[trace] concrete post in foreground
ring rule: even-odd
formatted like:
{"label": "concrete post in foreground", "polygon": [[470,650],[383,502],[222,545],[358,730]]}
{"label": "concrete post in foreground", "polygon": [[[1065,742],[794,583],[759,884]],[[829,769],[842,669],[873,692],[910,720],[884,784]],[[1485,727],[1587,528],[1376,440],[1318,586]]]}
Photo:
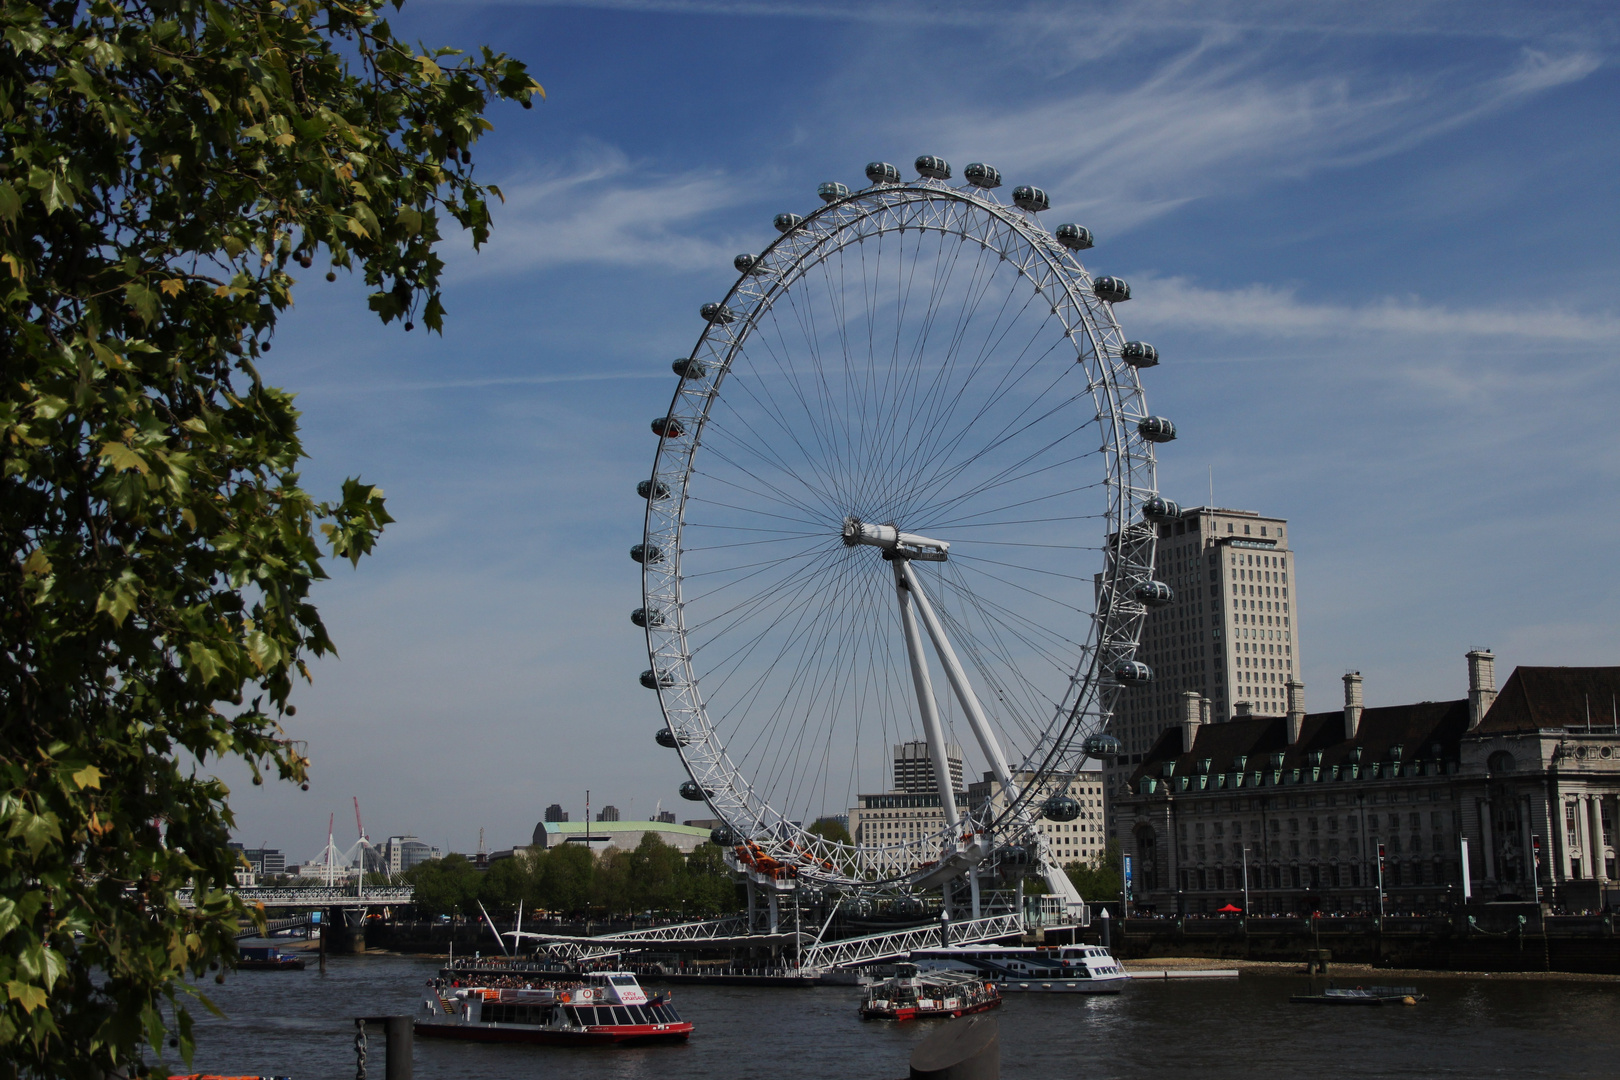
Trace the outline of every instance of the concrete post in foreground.
{"label": "concrete post in foreground", "polygon": [[910,1057],[910,1080],[1000,1080],[999,1027],[993,1016],[977,1015],[951,1021],[932,1033],[916,1046]]}

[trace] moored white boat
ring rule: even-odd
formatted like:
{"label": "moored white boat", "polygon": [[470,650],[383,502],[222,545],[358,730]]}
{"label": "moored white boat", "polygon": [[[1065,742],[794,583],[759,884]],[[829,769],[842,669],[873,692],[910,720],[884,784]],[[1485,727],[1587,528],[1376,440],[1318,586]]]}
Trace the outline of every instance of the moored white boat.
{"label": "moored white boat", "polygon": [[948,971],[967,972],[994,983],[1002,993],[1022,992],[1117,993],[1130,981],[1130,976],[1106,948],[1086,945],[1039,947],[975,945],[945,947],[912,952],[909,958],[921,971]]}

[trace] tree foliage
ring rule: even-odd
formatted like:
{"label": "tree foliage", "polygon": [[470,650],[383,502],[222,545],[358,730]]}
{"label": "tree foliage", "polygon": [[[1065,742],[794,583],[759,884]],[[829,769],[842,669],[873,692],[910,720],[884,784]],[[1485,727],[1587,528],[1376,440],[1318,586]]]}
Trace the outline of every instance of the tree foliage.
{"label": "tree foliage", "polygon": [[1123,879],[1120,845],[1115,841],[1109,841],[1106,845],[1102,856],[1090,862],[1073,862],[1066,867],[1066,872],[1083,898],[1088,901],[1116,901],[1120,899]]}
{"label": "tree foliage", "polygon": [[219,759],[243,759],[253,772],[302,783],[309,761],[281,725],[294,680],[333,646],[308,593],[330,557],[359,561],[389,520],[378,488],[350,479],[336,498],[320,502],[300,488],[298,418],[289,394],[264,383],[257,368],[298,282],[317,260],[362,273],[378,317],[441,328],[441,227],[467,231],[476,246],[489,234],[488,189],[473,179],[470,152],[497,97],[527,104],[539,89],[521,64],[489,51],[419,50],[399,41],[368,0],[150,0],[41,3],[0,0],[0,514],[6,550],[0,565],[0,882],[0,1074],[95,1078],[144,1072],[142,1043],[161,1054],[170,1032],[190,1056],[190,1016],[175,1004],[181,977],[232,959],[240,904],[224,893],[231,880],[226,787],[206,774]]}
{"label": "tree foliage", "polygon": [[610,848],[595,857],[581,844],[564,844],[549,850],[536,849],[493,862],[481,875],[463,855],[453,855],[413,867],[405,877],[415,886],[415,907],[424,914],[481,917],[478,906],[481,901],[492,915],[508,921],[519,908],[547,910],[568,916],[610,917],[648,911],[706,917],[736,910],[736,889],[719,849],[704,843],[687,856],[655,834],[646,832],[634,850]]}

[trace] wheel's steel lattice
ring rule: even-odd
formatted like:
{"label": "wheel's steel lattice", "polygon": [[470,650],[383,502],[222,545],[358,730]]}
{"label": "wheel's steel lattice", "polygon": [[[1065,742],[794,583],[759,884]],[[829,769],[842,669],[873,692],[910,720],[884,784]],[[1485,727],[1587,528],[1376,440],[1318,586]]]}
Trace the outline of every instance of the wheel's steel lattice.
{"label": "wheel's steel lattice", "polygon": [[[967,849],[961,868],[1031,851],[1050,879],[1054,865],[1032,825],[1045,794],[1085,764],[1085,740],[1105,727],[1116,697],[1148,672],[1133,660],[1152,583],[1156,530],[1142,512],[1156,494],[1154,449],[1140,427],[1149,418],[1137,370],[1113,311],[1119,289],[1096,287],[1066,225],[1060,243],[1029,210],[1002,203],[990,189],[926,178],[902,184],[880,169],[877,182],[859,191],[824,183],[821,209],[776,218],[781,235],[758,256],[737,258],[740,277],[727,295],[702,309],[707,324],[690,356],[675,363],[680,383],[666,415],[659,417],[640,561],[650,668],[641,681],[657,692],[668,725],[658,741],[678,752],[691,777],[682,794],[704,800],[755,862],[823,886],[902,889]],[[929,834],[894,826],[847,845],[807,831],[816,818],[845,812],[861,793],[887,791],[890,745],[928,737],[936,761],[943,740],[970,748],[967,780],[988,772],[998,798],[956,808],[957,821]],[[918,659],[924,625],[936,659]]]}

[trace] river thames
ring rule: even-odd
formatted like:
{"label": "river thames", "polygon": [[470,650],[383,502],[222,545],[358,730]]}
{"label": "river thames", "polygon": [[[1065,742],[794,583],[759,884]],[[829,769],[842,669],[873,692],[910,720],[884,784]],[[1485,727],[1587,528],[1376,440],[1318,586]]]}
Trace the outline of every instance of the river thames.
{"label": "river thames", "polygon": [[[1620,1076],[1620,983],[1437,978],[1416,981],[1429,1000],[1414,1007],[1340,1008],[1289,1004],[1288,994],[1307,985],[1304,977],[1245,974],[1241,979],[1134,983],[1116,997],[1010,996],[999,1011],[1004,1078],[1109,1080],[1185,1076],[1208,1080],[1253,1080],[1257,1077],[1503,1077],[1604,1078]],[[478,1045],[420,1039],[415,1046],[415,1076],[496,1080],[543,1077],[613,1078],[617,1080],[890,1079],[906,1076],[909,1050],[933,1025],[894,1025],[857,1019],[857,988],[780,989],[675,987],[676,1004],[697,1029],[688,1045],[597,1049]],[[348,1080],[355,1075],[353,1016],[413,1013],[438,964],[430,959],[372,955],[335,958],[324,975],[312,968],[302,972],[240,972],[202,986],[226,1016],[220,1020],[198,1007],[196,1071],[292,1077],[296,1080]],[[368,1074],[381,1078],[383,1039],[374,1027]]]}

